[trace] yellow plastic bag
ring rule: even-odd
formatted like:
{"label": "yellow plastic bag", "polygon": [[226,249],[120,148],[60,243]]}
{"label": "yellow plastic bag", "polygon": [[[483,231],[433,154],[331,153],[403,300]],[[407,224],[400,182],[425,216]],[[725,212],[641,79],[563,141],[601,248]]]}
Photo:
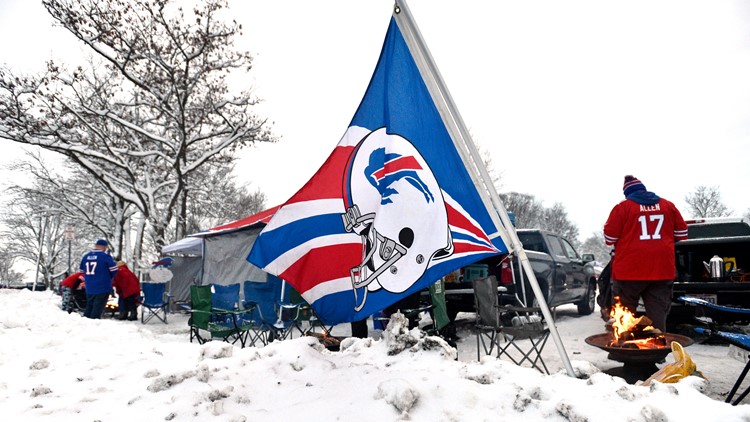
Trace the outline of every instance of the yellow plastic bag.
{"label": "yellow plastic bag", "polygon": [[651,376],[639,385],[649,386],[654,381],[658,381],[664,383],[676,383],[681,379],[694,374],[702,377],[701,373],[696,371],[697,367],[680,343],[672,341],[671,346],[674,362],[666,365]]}

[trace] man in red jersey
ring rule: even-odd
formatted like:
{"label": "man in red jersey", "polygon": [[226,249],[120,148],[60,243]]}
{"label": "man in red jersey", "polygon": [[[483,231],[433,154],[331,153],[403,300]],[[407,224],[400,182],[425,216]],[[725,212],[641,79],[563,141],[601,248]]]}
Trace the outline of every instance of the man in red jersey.
{"label": "man in red jersey", "polygon": [[604,227],[605,244],[615,247],[616,258],[612,264],[613,294],[619,297],[623,306],[633,312],[637,309],[639,298],[643,300],[647,317],[653,321],[652,326],[666,332],[666,318],[671,305],[672,287],[676,275],[674,241],[687,239],[688,231],[685,221],[673,203],[647,190],[641,181],[629,174],[624,180],[623,191],[626,199],[613,208]]}

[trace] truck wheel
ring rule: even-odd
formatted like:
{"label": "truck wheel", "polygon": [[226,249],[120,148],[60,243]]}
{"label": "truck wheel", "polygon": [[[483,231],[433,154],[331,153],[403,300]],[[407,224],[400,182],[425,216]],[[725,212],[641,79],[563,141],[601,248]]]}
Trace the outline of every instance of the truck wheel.
{"label": "truck wheel", "polygon": [[584,298],[580,301],[576,303],[579,315],[584,316],[589,315],[593,312],[595,308],[596,298],[596,283],[593,279],[588,285]]}

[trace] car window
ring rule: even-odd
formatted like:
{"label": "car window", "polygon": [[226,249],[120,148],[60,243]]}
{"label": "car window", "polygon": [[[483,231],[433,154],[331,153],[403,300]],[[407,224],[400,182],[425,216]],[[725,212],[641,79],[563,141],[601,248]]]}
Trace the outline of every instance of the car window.
{"label": "car window", "polygon": [[546,253],[540,233],[531,232],[529,233],[518,232],[517,234],[525,250],[529,250],[538,252],[542,252]]}
{"label": "car window", "polygon": [[566,239],[560,238],[560,241],[563,246],[563,247],[568,258],[572,260],[575,259],[580,259],[577,252],[574,248]]}
{"label": "car window", "polygon": [[548,235],[549,245],[552,255],[563,257],[565,257],[568,255],[564,251],[560,243],[560,239],[556,236],[552,235]]}

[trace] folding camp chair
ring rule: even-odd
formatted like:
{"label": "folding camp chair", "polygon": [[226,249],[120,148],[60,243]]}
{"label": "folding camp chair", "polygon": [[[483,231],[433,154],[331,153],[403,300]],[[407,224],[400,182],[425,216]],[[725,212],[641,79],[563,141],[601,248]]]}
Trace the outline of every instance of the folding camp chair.
{"label": "folding camp chair", "polygon": [[142,283],[141,288],[143,295],[141,303],[142,309],[141,317],[142,324],[146,323],[155,317],[166,324],[171,297],[168,292],[165,291],[166,287],[166,283]]}
{"label": "folding camp chair", "polygon": [[[195,286],[191,287],[191,315],[188,321],[190,328],[190,341],[197,340],[201,345],[207,341],[219,338],[228,343],[235,344],[239,341],[242,348],[253,343],[249,341],[252,324],[251,319],[246,315],[252,315],[253,309],[221,309],[212,307],[212,290],[215,286],[207,285]],[[205,336],[205,331],[211,336]],[[216,299],[221,302],[224,298]]]}
{"label": "folding camp chair", "polygon": [[486,355],[492,355],[495,350],[500,347],[499,341],[502,328],[500,321],[498,310],[497,281],[495,276],[473,279],[476,313],[475,328],[476,332],[477,352],[477,360],[480,360],[482,352]]}
{"label": "folding camp chair", "polygon": [[[677,300],[691,306],[696,306],[700,312],[696,312],[696,320],[707,326],[707,328],[701,327],[695,327],[695,331],[701,334],[709,336],[709,338],[733,345],[740,348],[746,352],[750,352],[750,335],[742,333],[737,333],[719,330],[719,324],[725,321],[730,321],[747,320],[750,316],[750,309],[720,305],[714,304],[703,299],[693,297],[681,296]],[[750,370],[750,359],[745,366],[739,375],[724,402],[734,405],[739,404],[750,392],[750,385],[733,401],[732,400],[742,384],[746,376]]]}
{"label": "folding camp chair", "polygon": [[306,335],[316,332],[316,328],[320,328],[324,335],[330,336],[334,325],[327,325],[317,314],[313,308],[294,288],[289,288],[289,305],[297,307],[296,317],[290,329],[300,333],[300,335]]}
{"label": "folding camp chair", "polygon": [[502,333],[506,343],[498,347],[498,357],[506,356],[517,365],[521,366],[526,362],[541,372],[549,374],[548,368],[540,355],[549,337],[550,332],[538,307],[522,307],[506,305],[499,308],[500,318],[503,323]]}
{"label": "folding camp chair", "polygon": [[269,274],[266,282],[256,281],[245,281],[243,285],[244,293],[244,299],[243,303],[256,305],[256,311],[254,317],[254,323],[262,333],[260,337],[264,343],[291,338],[296,331],[300,336],[305,334],[300,325],[301,309],[300,303],[292,303],[290,294],[293,289],[279,278]]}
{"label": "folding camp chair", "polygon": [[549,337],[550,333],[538,307],[498,306],[497,283],[495,276],[488,277],[475,279],[474,286],[477,315],[476,325],[477,335],[477,346],[478,360],[483,352],[488,355],[495,353],[498,358],[506,357],[517,365],[522,366],[526,363],[543,373],[549,373],[548,369],[541,356],[542,351]]}
{"label": "folding camp chair", "polygon": [[214,323],[228,327],[233,327],[237,332],[229,339],[240,340],[243,347],[248,345],[253,346],[260,344],[265,345],[266,341],[262,334],[263,330],[255,321],[256,315],[260,310],[255,303],[251,303],[247,304],[241,300],[240,291],[240,282],[228,285],[212,284],[212,319]]}

